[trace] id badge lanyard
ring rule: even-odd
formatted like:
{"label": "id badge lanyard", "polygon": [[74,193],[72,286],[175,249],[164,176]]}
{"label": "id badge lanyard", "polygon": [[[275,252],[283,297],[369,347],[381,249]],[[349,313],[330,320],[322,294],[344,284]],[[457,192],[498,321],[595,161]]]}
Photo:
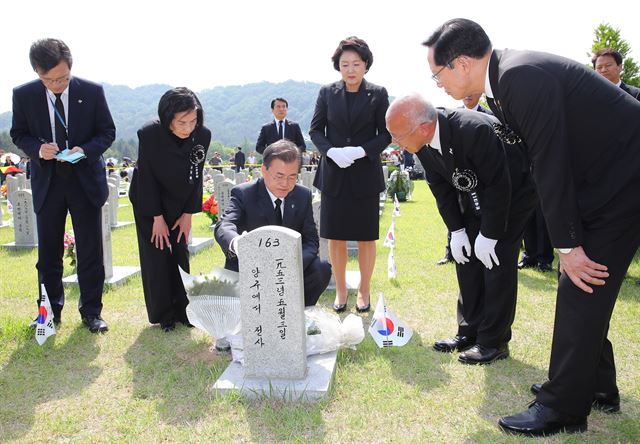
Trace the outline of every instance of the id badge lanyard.
{"label": "id badge lanyard", "polygon": [[47,92],[47,96],[51,104],[54,111],[55,115],[63,127],[65,131],[65,149],[68,149],[68,127],[64,119],[59,112],[49,94]]}

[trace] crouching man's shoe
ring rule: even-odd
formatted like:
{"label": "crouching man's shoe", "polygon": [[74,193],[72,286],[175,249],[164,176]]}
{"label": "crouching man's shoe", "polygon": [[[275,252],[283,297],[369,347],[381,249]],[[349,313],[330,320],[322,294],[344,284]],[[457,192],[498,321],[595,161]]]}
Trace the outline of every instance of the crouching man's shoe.
{"label": "crouching man's shoe", "polygon": [[474,346],[463,352],[458,356],[458,361],[464,364],[469,364],[473,365],[480,364],[489,364],[502,359],[506,359],[509,355],[509,349],[507,344],[502,344],[495,348],[486,347],[476,343]]}
{"label": "crouching man's shoe", "polygon": [[499,426],[507,433],[531,436],[546,436],[561,432],[570,433],[583,432],[587,430],[587,417],[576,417],[563,414],[553,409],[534,401],[530,406],[528,410],[519,414],[501,418],[498,422]]}
{"label": "crouching man's shoe", "polygon": [[88,328],[90,332],[95,333],[108,331],[108,326],[106,322],[99,316],[82,316],[82,321],[84,325]]}

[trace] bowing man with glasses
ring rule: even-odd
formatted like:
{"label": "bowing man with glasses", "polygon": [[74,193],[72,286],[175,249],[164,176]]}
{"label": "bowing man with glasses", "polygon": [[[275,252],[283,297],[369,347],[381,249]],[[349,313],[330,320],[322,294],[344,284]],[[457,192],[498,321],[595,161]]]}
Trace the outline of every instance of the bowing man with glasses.
{"label": "bowing man with glasses", "polygon": [[[78,258],[77,272],[80,291],[79,310],[83,322],[91,332],[103,332],[109,328],[101,317],[104,274],[101,228],[101,209],[108,196],[105,165],[102,155],[115,140],[115,127],[101,85],[71,75],[72,56],[68,46],[60,40],[48,38],[36,41],[31,47],[29,56],[31,64],[39,79],[15,88],[13,92],[13,112],[11,134],[14,143],[30,157],[32,188],[38,235],[38,281],[45,286],[50,301],[55,323],[59,325],[65,297],[62,283],[64,246],[63,241],[67,214],[71,214]],[[57,154],[67,148],[71,152],[84,154],[84,158],[73,164],[56,158]]]}
{"label": "bowing man with glasses", "polygon": [[178,267],[189,273],[188,239],[191,229],[191,215],[201,211],[203,187],[202,173],[211,135],[210,130],[203,125],[203,109],[196,95],[187,88],[179,87],[168,91],[161,97],[158,107],[159,120],[151,121],[138,130],[139,151],[129,193],[135,217],[144,294],[149,322],[159,324],[166,333],[174,329],[176,321],[190,326],[186,314],[187,298]]}
{"label": "bowing man with glasses", "polygon": [[296,231],[302,235],[302,250],[304,285],[304,298],[305,306],[313,306],[328,285],[331,277],[331,267],[328,262],[322,260],[318,257],[319,239],[313,216],[312,195],[309,189],[296,183],[301,164],[300,151],[293,142],[282,139],[268,146],[263,152],[262,177],[257,180],[237,185],[231,191],[230,202],[215,228],[215,237],[226,257],[225,268],[238,272],[238,261],[242,261],[242,257],[237,257],[236,242],[242,234],[267,225],[281,225]]}

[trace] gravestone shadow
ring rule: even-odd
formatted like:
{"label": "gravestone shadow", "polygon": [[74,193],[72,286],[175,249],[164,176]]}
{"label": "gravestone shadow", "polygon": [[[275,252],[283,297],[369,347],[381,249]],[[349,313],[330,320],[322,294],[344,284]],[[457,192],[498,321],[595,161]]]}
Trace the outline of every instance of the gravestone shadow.
{"label": "gravestone shadow", "polygon": [[0,372],[0,416],[7,421],[0,426],[0,441],[12,439],[20,439],[32,429],[38,405],[76,395],[92,384],[102,374],[102,369],[92,363],[98,355],[97,335],[90,332],[79,324],[63,344],[58,344],[57,336],[52,336],[40,347],[35,340],[33,330],[26,328],[24,344],[14,351]]}

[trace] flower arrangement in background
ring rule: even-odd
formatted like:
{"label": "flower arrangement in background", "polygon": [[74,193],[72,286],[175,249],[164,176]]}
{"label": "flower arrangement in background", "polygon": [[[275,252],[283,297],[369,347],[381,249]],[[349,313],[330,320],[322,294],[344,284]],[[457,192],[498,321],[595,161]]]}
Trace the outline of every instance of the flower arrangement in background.
{"label": "flower arrangement in background", "polygon": [[213,194],[214,190],[214,183],[213,179],[209,178],[205,178],[205,180],[203,182],[203,190],[208,194]]}
{"label": "flower arrangement in background", "polygon": [[202,212],[210,218],[212,224],[216,223],[218,219],[218,203],[213,194],[207,198],[203,203],[202,208]]}
{"label": "flower arrangement in background", "polygon": [[2,184],[4,185],[0,186],[0,194],[4,197],[8,196],[7,195],[8,190],[8,186],[6,184]]}
{"label": "flower arrangement in background", "polygon": [[64,237],[64,241],[65,257],[70,258],[70,265],[75,268],[76,266],[76,259],[75,238],[72,231],[70,234],[69,232],[65,232]]}

